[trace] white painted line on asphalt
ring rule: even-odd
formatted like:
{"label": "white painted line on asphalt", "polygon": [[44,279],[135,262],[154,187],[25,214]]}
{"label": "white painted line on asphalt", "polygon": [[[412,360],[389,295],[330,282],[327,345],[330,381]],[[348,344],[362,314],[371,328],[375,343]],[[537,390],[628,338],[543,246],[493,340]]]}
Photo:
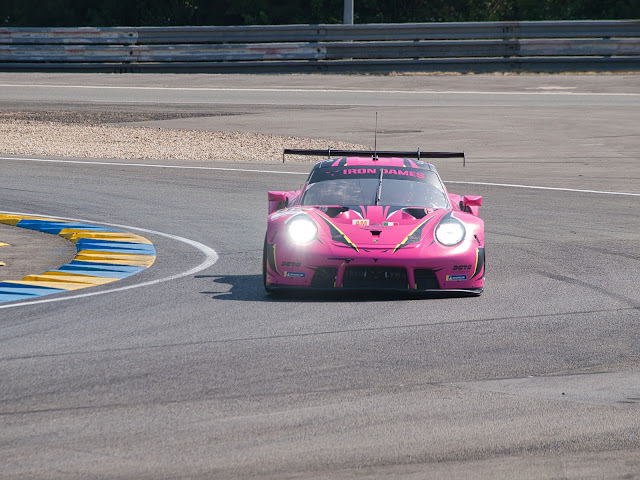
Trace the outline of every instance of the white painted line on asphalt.
{"label": "white painted line on asphalt", "polygon": [[[63,163],[96,165],[106,165],[157,168],[206,170],[240,172],[261,173],[276,174],[299,175],[307,176],[309,172],[300,172],[269,170],[247,169],[219,167],[205,167],[173,165],[143,164],[116,162],[86,161],[74,160],[41,159],[31,158],[7,157],[0,157],[0,160],[8,160],[59,163]],[[443,180],[445,183],[503,187],[542,190],[560,191],[578,193],[640,197],[640,193],[609,191],[578,189],[512,184],[508,184],[481,182],[472,182],[449,180]]]}
{"label": "white painted line on asphalt", "polygon": [[29,161],[33,162],[56,163],[80,164],[97,165],[106,165],[121,166],[140,167],[155,168],[178,169],[211,170],[245,172],[278,174],[301,175],[308,175],[308,172],[304,173],[300,172],[263,170],[255,169],[243,169],[220,167],[207,167],[191,166],[171,165],[149,164],[126,163],[120,162],[89,161],[75,160],[43,159],[11,157],[0,157],[0,160],[6,160]]}
{"label": "white painted line on asphalt", "polygon": [[358,89],[344,89],[284,88],[280,87],[268,88],[209,87],[172,87],[150,86],[65,85],[47,84],[0,84],[0,87],[10,88],[14,87],[25,88],[50,88],[73,89],[114,90],[166,91],[225,92],[251,92],[262,93],[267,92],[290,93],[345,93],[382,94],[386,93],[401,94],[431,94],[490,95],[497,95],[510,96],[517,95],[538,96],[542,95],[585,96],[627,96],[638,97],[640,93],[622,92],[582,92],[549,90],[535,91],[484,91],[462,90],[414,90]]}
{"label": "white painted line on asphalt", "polygon": [[611,191],[605,191],[581,189],[573,189],[558,187],[531,186],[527,185],[493,183],[483,182],[450,181],[446,180],[443,180],[444,183],[465,184],[474,185],[519,188],[529,189],[544,190],[559,191],[579,193],[614,195],[627,196],[640,196],[640,193],[619,192]]}
{"label": "white painted line on asphalt", "polygon": [[525,89],[528,90],[540,90],[544,91],[555,90],[574,90],[578,87],[572,86],[542,86],[538,87],[529,87]]}
{"label": "white painted line on asphalt", "polygon": [[44,215],[29,213],[0,211],[0,213],[12,215],[38,216],[78,222],[100,224],[125,229],[129,229],[161,236],[187,244],[197,249],[205,255],[204,261],[198,265],[187,271],[158,279],[118,288],[63,297],[54,297],[17,303],[12,303],[5,305],[0,305],[0,309],[4,309],[61,301],[76,299],[125,291],[138,288],[149,286],[174,280],[195,274],[210,267],[217,262],[218,258],[217,252],[211,248],[199,242],[175,235],[160,232],[137,227],[107,223],[91,220],[61,217],[54,217],[50,215]]}

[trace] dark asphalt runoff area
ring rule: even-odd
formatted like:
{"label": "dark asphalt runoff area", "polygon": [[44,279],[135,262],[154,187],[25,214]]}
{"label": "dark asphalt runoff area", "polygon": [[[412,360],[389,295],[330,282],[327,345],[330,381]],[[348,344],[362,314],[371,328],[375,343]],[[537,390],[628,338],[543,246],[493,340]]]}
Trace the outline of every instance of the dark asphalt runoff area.
{"label": "dark asphalt runoff area", "polygon": [[[164,111],[181,113],[182,119],[148,122],[144,125],[285,134],[372,144],[377,111],[380,149],[465,150],[468,162],[464,170],[458,160],[435,163],[451,192],[483,196],[488,271],[484,294],[476,298],[420,298],[391,295],[269,296],[262,289],[261,264],[268,191],[298,188],[312,164],[150,161],[21,158],[0,153],[0,210],[136,227],[156,246],[158,258],[152,268],[113,284],[47,297],[47,302],[0,305],[0,479],[423,478],[625,478],[640,478],[640,161],[640,75],[423,76],[45,75],[0,74],[0,110]],[[33,261],[65,263],[68,252],[54,236]],[[25,248],[32,232],[0,231]]]}

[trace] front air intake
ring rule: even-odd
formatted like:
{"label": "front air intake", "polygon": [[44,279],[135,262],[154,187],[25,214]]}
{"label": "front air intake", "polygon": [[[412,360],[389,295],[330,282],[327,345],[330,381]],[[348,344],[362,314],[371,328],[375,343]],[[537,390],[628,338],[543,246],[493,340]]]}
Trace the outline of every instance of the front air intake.
{"label": "front air intake", "polygon": [[436,274],[433,270],[423,269],[414,269],[414,276],[417,290],[426,290],[439,289],[440,287],[437,279]]}
{"label": "front air intake", "polygon": [[336,280],[337,274],[337,267],[318,267],[313,276],[310,286],[313,288],[319,288],[323,289],[334,288]]}
{"label": "front air intake", "polygon": [[368,267],[354,266],[345,268],[343,280],[343,288],[354,289],[408,289],[408,282],[406,269],[401,267]]}

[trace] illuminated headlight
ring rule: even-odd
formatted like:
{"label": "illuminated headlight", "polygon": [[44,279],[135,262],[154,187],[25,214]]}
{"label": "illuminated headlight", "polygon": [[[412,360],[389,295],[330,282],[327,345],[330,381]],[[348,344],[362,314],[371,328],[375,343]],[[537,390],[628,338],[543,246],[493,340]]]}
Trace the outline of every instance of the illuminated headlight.
{"label": "illuminated headlight", "polygon": [[449,217],[440,222],[435,231],[435,236],[438,242],[446,246],[453,246],[459,244],[464,238],[466,233],[464,225],[458,220],[452,217]]}
{"label": "illuminated headlight", "polygon": [[306,244],[312,241],[317,236],[317,226],[308,216],[299,216],[290,221],[287,229],[290,239],[294,242],[300,244]]}

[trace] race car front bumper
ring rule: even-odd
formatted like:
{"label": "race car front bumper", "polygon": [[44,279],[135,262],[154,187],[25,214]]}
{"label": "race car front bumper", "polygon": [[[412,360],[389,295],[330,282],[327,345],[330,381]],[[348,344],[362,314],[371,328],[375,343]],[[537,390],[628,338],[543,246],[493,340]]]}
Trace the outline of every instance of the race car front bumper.
{"label": "race car front bumper", "polygon": [[265,246],[266,277],[265,281],[267,288],[307,288],[325,290],[339,289],[344,290],[455,291],[481,292],[484,286],[485,261],[483,248],[479,247],[451,249],[436,245],[431,248],[412,248],[393,254],[390,249],[380,248],[361,248],[357,253],[352,249],[334,246],[329,252],[271,244]]}

